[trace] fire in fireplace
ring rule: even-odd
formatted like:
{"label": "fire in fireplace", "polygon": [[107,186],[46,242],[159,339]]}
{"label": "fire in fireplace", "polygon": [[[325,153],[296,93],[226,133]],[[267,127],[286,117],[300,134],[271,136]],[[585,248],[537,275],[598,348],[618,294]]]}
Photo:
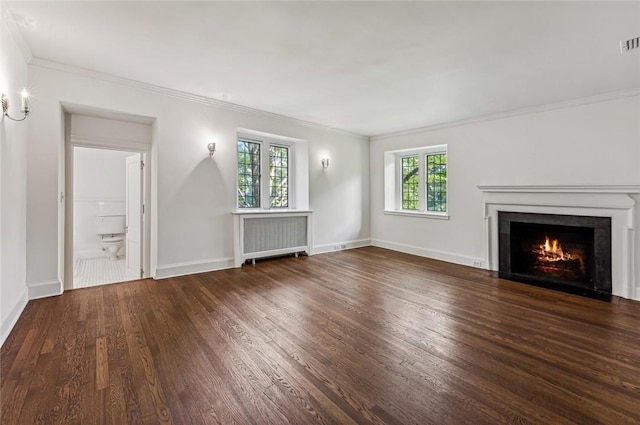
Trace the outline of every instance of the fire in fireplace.
{"label": "fire in fireplace", "polygon": [[563,250],[561,245],[558,239],[551,239],[546,235],[543,244],[531,246],[531,252],[535,258],[535,262],[532,271],[544,275],[554,276],[571,280],[586,280],[586,268],[583,250],[578,249],[571,252]]}
{"label": "fire in fireplace", "polygon": [[536,268],[540,270],[543,274],[547,274],[554,275],[558,274],[562,275],[566,274],[572,278],[584,278],[585,274],[584,256],[581,251],[575,252],[563,251],[561,246],[557,239],[550,240],[549,236],[545,236],[544,243],[533,247],[532,251],[536,258]]}
{"label": "fire in fireplace", "polygon": [[523,213],[499,212],[500,245],[499,249],[500,275],[502,277],[575,293],[602,298],[611,297],[611,222],[609,217],[592,217]]}

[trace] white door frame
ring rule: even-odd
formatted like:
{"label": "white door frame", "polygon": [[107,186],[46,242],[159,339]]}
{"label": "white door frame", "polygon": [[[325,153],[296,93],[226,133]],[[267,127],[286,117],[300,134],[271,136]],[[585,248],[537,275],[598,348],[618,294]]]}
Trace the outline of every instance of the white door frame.
{"label": "white door frame", "polygon": [[62,279],[63,291],[73,289],[73,203],[74,199],[73,186],[73,178],[74,174],[73,165],[73,153],[75,147],[83,147],[110,150],[116,150],[141,153],[144,164],[143,181],[143,191],[142,202],[144,206],[142,240],[142,265],[144,272],[144,278],[151,277],[150,260],[151,204],[151,168],[148,160],[150,157],[151,145],[145,145],[138,143],[129,143],[116,140],[90,140],[77,138],[72,135],[66,134],[64,147],[65,155],[64,173],[65,177],[65,193],[60,195],[64,197],[65,205],[64,236],[64,267]]}
{"label": "white door frame", "polygon": [[[143,180],[144,164],[143,155],[136,153],[133,153],[125,158],[126,166],[126,185],[125,194],[126,224],[124,237],[124,241],[126,252],[125,268],[127,276],[138,279],[143,277],[143,265],[142,258],[143,240],[144,240],[142,232],[143,226],[143,212],[144,204],[142,198],[142,192],[144,188],[144,178]],[[133,250],[131,247],[132,243],[136,243],[137,249]],[[132,173],[130,167],[135,167]],[[136,190],[132,191],[133,186]],[[133,197],[134,202],[131,201]]]}

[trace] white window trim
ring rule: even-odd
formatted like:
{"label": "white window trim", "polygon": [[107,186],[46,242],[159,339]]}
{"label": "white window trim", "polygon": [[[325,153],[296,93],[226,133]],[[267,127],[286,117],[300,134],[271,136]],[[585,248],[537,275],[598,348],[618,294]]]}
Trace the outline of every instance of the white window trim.
{"label": "white window trim", "polygon": [[[261,136],[238,134],[236,138],[236,180],[234,196],[237,211],[257,212],[262,211],[285,211],[295,209],[295,185],[293,180],[295,179],[295,143],[287,140]],[[256,208],[243,208],[238,205],[238,160],[237,141],[245,141],[260,144],[260,202],[261,206]],[[288,148],[288,207],[271,207],[271,202],[269,182],[269,146],[276,146]]]}
{"label": "white window trim", "polygon": [[[440,219],[449,219],[449,196],[447,196],[447,212],[426,211],[426,201],[425,172],[426,156],[432,154],[443,153],[447,155],[447,177],[450,175],[448,151],[447,144],[390,151],[384,152],[384,214],[393,215],[417,217]],[[419,180],[420,202],[418,210],[408,210],[402,209],[402,158],[419,155]],[[447,179],[447,193],[449,189],[449,177]]]}

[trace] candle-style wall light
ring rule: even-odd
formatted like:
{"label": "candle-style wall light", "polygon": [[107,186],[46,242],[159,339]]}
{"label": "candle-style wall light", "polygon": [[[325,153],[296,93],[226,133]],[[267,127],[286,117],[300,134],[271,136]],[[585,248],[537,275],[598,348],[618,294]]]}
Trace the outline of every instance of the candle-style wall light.
{"label": "candle-style wall light", "polygon": [[29,95],[28,90],[24,89],[21,92],[21,107],[20,112],[24,114],[23,118],[13,118],[8,114],[9,102],[7,95],[3,93],[1,99],[3,114],[3,116],[15,121],[22,121],[26,119],[30,111],[29,109],[28,102]]}

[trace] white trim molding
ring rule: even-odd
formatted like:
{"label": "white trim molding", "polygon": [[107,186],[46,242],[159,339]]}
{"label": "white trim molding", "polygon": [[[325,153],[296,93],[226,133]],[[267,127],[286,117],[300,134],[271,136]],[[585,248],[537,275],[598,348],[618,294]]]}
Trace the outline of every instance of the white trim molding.
{"label": "white trim molding", "polygon": [[55,280],[53,281],[47,281],[43,282],[31,283],[27,284],[29,297],[30,300],[60,295],[62,294],[62,286],[61,281]]}
{"label": "white trim molding", "polygon": [[482,191],[489,193],[588,193],[592,194],[611,193],[616,193],[633,194],[640,193],[640,185],[556,185],[551,186],[543,185],[518,185],[514,186],[506,185],[480,185],[476,187]]}
{"label": "white trim molding", "polygon": [[407,130],[370,136],[370,141],[392,138],[425,132],[432,131],[491,121],[549,111],[569,108],[626,98],[636,96],[640,96],[640,89],[633,89],[597,95],[589,97],[585,97],[558,103],[547,104],[521,109],[458,120],[440,124],[436,124],[429,126],[425,126]]}
{"label": "white trim molding", "polygon": [[0,324],[0,347],[2,346],[20,317],[26,306],[28,302],[28,291],[25,289],[20,297],[18,301],[2,318]]}
{"label": "white trim molding", "polygon": [[487,269],[497,271],[499,258],[498,237],[498,211],[606,217],[611,217],[612,259],[612,285],[613,295],[631,299],[640,300],[640,294],[636,274],[635,257],[637,250],[636,218],[638,210],[634,199],[640,192],[640,185],[601,185],[567,186],[554,185],[544,186],[503,186],[483,185],[478,187],[484,194],[483,217],[485,225],[484,231],[485,263]]}
{"label": "white trim molding", "polygon": [[83,136],[79,137],[72,134],[67,134],[66,137],[69,143],[75,147],[85,147],[117,149],[142,153],[150,151],[152,146],[151,142],[143,142],[134,140],[122,139],[107,137],[102,138],[96,137],[91,138]]}
{"label": "white trim molding", "polygon": [[233,268],[234,264],[234,258],[221,258],[215,259],[198,261],[177,263],[159,266],[156,267],[154,279],[156,280],[194,274],[221,270]]}
{"label": "white trim molding", "polygon": [[139,81],[77,67],[44,59],[39,57],[34,57],[27,61],[28,65],[76,75],[130,87],[191,102],[218,107],[227,110],[254,114],[288,120],[292,120],[306,127],[321,129],[342,134],[361,137],[368,137],[365,135],[359,134],[325,125],[271,112],[261,110],[208,97]]}
{"label": "white trim molding", "polygon": [[361,239],[357,240],[346,241],[328,244],[317,245],[313,246],[312,251],[310,255],[322,254],[327,253],[371,246],[371,239]]}
{"label": "white trim molding", "polygon": [[420,211],[398,210],[387,210],[385,209],[382,214],[389,215],[405,216],[409,217],[426,218],[444,220],[449,220],[450,218],[449,213],[427,212]]}
{"label": "white trim molding", "polygon": [[472,267],[482,268],[483,263],[481,258],[466,256],[454,253],[443,251],[430,249],[387,241],[376,239],[371,239],[371,245],[373,246],[423,257]]}

